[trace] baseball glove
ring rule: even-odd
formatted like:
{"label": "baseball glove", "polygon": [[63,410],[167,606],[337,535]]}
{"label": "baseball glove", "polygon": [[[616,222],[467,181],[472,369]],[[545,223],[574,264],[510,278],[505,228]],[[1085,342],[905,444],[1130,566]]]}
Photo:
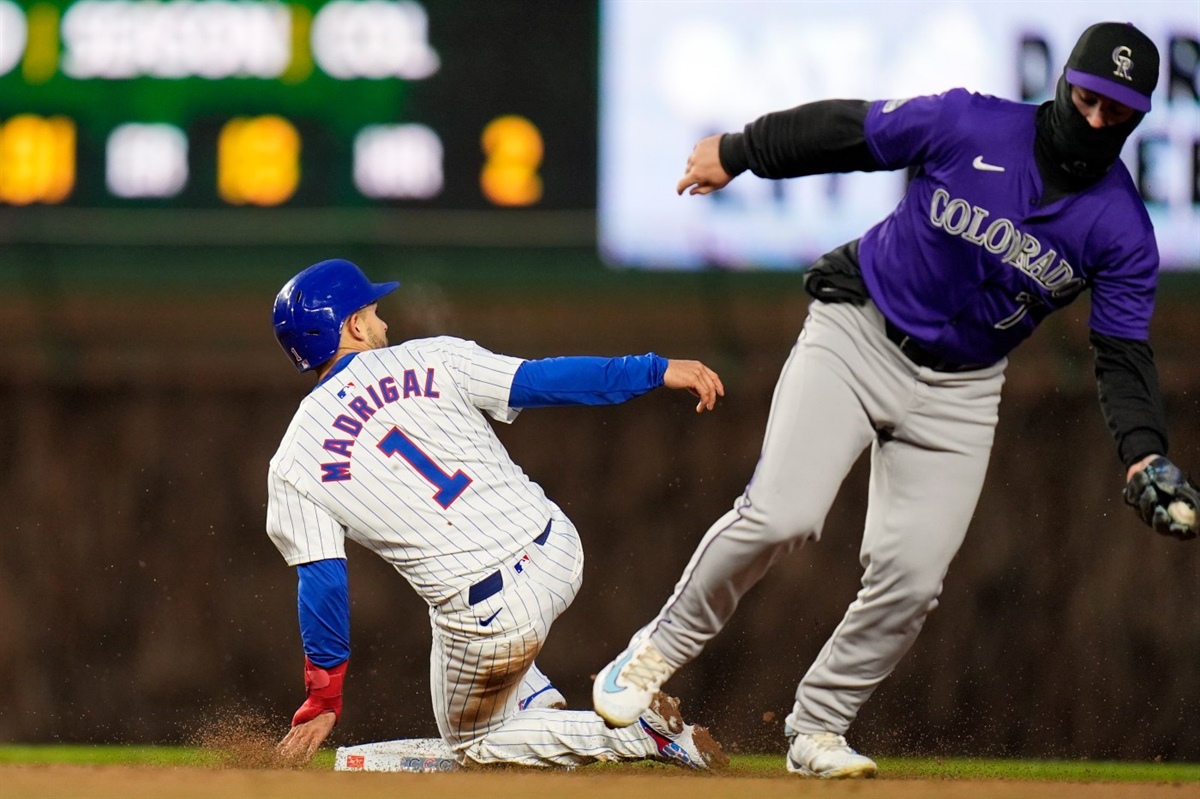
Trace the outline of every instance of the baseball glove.
{"label": "baseball glove", "polygon": [[1159,456],[1134,475],[1123,490],[1125,502],[1136,510],[1143,521],[1161,534],[1175,537],[1181,540],[1195,539],[1200,531],[1200,523],[1197,519],[1197,511],[1200,507],[1200,488],[1190,482],[1180,469],[1165,457]]}

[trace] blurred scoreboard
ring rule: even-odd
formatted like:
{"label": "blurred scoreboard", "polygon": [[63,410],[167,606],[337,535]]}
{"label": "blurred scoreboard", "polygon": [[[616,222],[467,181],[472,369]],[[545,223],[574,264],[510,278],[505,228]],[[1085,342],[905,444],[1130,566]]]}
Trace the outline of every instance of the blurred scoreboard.
{"label": "blurred scoreboard", "polygon": [[77,0],[61,2],[0,0],[0,206],[127,208],[413,207],[444,210],[509,208],[590,209],[595,207],[596,127],[595,4],[516,0]]}

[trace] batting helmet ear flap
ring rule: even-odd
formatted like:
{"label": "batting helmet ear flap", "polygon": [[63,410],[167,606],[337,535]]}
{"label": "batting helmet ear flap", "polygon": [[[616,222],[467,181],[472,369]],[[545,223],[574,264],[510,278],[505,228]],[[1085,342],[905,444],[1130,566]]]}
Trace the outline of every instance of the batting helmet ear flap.
{"label": "batting helmet ear flap", "polygon": [[299,373],[315,369],[332,357],[337,350],[343,324],[351,314],[377,301],[397,288],[399,282],[372,283],[356,265],[343,259],[332,259],[315,264],[297,274],[282,287],[275,300],[273,318],[275,336]]}

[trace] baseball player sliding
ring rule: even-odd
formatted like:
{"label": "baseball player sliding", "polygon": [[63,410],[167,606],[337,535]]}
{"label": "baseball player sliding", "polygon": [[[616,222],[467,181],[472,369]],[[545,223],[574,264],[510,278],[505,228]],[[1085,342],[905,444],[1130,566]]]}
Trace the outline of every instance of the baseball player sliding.
{"label": "baseball player sliding", "polygon": [[569,606],[581,585],[583,556],[579,537],[571,521],[511,459],[485,417],[509,424],[523,408],[557,405],[621,403],[663,385],[692,392],[699,398],[696,411],[711,410],[724,391],[719,376],[700,362],[647,355],[614,358],[568,357],[529,361],[493,353],[470,341],[440,336],[388,346],[387,326],[377,314],[377,302],[399,286],[394,282],[375,284],[348,260],[328,260],[304,269],[281,288],[274,305],[274,330],[281,345],[299,372],[315,371],[319,382],[301,403],[269,467],[267,531],[288,564],[297,567],[299,621],[304,650],[306,697],[279,749],[291,761],[306,762],[331,732],[341,713],[351,647],[345,540],[354,541],[392,564],[428,604],[432,629],[431,681],[438,732],[464,763],[574,766],[598,760],[658,758],[701,770],[728,762],[707,730],[683,723],[676,700],[659,695],[629,723],[612,730],[592,711],[566,711],[564,699],[534,663],[553,621]]}
{"label": "baseball player sliding", "polygon": [[1160,67],[1155,45],[1131,24],[1102,23],[1086,29],[1069,57],[1054,100],[1037,107],[957,90],[934,96],[879,102],[830,100],[762,116],[740,132],[703,138],[694,148],[677,192],[703,195],[719,190],[744,170],[772,179],[836,172],[908,169],[913,176],[897,209],[860,238],[823,256],[806,272],[806,287],[814,299],[804,328],[779,377],[758,465],[745,493],[707,532],[663,609],[598,676],[592,691],[596,711],[615,726],[632,722],[675,670],[694,659],[728,621],[740,600],[779,557],[818,537],[840,485],[864,448],[872,450],[869,501],[861,550],[862,590],[798,686],[794,708],[787,720],[789,772],[828,778],[874,776],[877,764],[850,748],[844,736],[860,709],[908,650],[937,602],[947,570],[965,535],[980,493],[991,450],[1007,356],[1047,316],[1091,289],[1090,327],[1101,405],[1126,471],[1125,498],[1156,531],[1183,539],[1196,538],[1198,491],[1167,458],[1167,432],[1148,333],[1159,267],[1150,219],[1120,156],[1123,143],[1149,110]]}

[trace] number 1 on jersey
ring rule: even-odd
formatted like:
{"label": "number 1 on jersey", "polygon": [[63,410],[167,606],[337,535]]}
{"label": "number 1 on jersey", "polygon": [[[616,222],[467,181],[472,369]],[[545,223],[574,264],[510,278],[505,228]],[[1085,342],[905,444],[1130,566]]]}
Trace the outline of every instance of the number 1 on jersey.
{"label": "number 1 on jersey", "polygon": [[452,475],[447,473],[397,427],[393,427],[377,444],[378,448],[389,457],[397,455],[407,462],[419,475],[438,489],[432,498],[444,508],[448,508],[466,489],[473,480],[459,469]]}

